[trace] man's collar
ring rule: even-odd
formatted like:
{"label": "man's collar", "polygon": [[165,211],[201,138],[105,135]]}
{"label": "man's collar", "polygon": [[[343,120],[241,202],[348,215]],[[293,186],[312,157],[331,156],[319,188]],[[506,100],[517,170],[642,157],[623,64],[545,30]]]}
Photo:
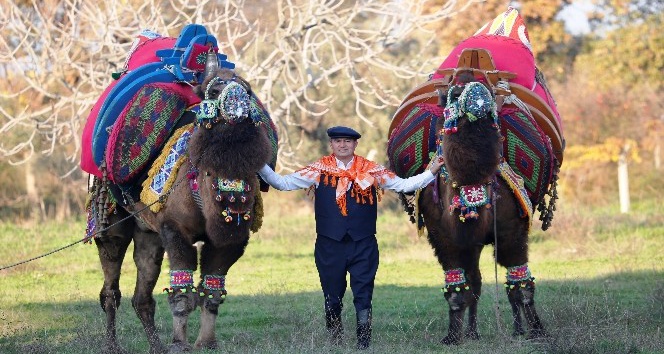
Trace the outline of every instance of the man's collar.
{"label": "man's collar", "polygon": [[353,155],[353,156],[346,166],[346,164],[345,164],[335,156],[335,159],[338,167],[342,169],[347,170],[351,167],[355,159],[355,155]]}

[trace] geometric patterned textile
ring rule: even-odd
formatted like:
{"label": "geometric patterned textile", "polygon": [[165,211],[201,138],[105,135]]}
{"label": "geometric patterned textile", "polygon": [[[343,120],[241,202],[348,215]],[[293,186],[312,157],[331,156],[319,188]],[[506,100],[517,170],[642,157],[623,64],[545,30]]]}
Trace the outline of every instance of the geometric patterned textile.
{"label": "geometric patterned textile", "polygon": [[503,145],[503,156],[509,165],[523,180],[524,185],[529,197],[533,204],[539,203],[544,196],[550,183],[554,169],[554,163],[552,147],[550,138],[542,131],[531,116],[516,108],[504,108],[499,113],[501,124],[501,133],[504,138]]}
{"label": "geometric patterned textile", "polygon": [[175,131],[166,144],[148,172],[148,178],[144,181],[140,197],[141,202],[147,205],[155,213],[159,211],[164,205],[158,199],[163,195],[172,187],[177,175],[179,168],[186,160],[186,151],[189,139],[194,131],[194,122],[180,128]]}
{"label": "geometric patterned textile", "polygon": [[[157,50],[168,48],[172,48],[175,42],[175,38],[163,37],[150,38],[142,31],[135,41],[127,56],[124,67],[127,71],[122,71],[121,77],[125,76],[129,73],[142,66],[150,63],[159,62],[159,58],[155,54]],[[108,95],[121,80],[119,78],[110,82],[104,91],[100,96],[88,115],[82,135],[81,160],[81,166],[82,170],[91,174],[101,177],[102,175],[93,159],[92,144],[94,137],[94,129],[99,117],[100,110],[104,104]]]}
{"label": "geometric patterned textile", "polygon": [[130,182],[141,174],[148,165],[160,151],[180,118],[188,106],[188,100],[170,87],[171,83],[151,83],[143,86],[128,103],[113,126],[106,149],[106,162],[110,180],[117,184],[125,184]]}
{"label": "geometric patterned textile", "polygon": [[387,153],[389,159],[390,167],[400,178],[407,178],[416,175],[424,171],[430,160],[430,153],[436,152],[436,133],[435,129],[437,121],[443,115],[443,109],[435,104],[421,104],[415,106],[394,128],[388,140]]}

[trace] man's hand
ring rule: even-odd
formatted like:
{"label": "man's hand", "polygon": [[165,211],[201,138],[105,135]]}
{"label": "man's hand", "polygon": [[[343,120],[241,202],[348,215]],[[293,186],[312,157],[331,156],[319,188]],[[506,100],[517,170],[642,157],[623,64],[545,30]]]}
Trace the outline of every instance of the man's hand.
{"label": "man's hand", "polygon": [[427,167],[431,172],[432,174],[436,175],[440,170],[440,169],[444,163],[443,157],[435,154]]}

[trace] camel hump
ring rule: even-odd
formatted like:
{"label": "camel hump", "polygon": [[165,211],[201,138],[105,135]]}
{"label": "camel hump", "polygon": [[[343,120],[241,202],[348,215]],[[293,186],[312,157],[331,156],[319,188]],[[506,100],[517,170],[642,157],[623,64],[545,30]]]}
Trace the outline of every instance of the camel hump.
{"label": "camel hump", "polygon": [[113,79],[98,99],[88,115],[82,138],[83,145],[81,151],[81,169],[97,176],[102,176],[100,168],[105,158],[111,132],[120,118],[144,89],[150,85],[164,84],[169,86],[187,101],[189,105],[198,103],[200,99],[191,91],[191,86],[201,81],[209,51],[215,53],[220,66],[231,69],[236,65],[226,60],[227,56],[219,52],[216,38],[208,33],[204,26],[196,24],[187,24],[177,38],[165,37],[149,30],[143,30],[135,39],[120,70],[111,75]]}

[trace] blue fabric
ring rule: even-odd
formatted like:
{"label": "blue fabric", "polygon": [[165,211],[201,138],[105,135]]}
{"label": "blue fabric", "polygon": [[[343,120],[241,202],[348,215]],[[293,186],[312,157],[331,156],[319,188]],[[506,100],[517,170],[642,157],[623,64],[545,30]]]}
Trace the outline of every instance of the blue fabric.
{"label": "blue fabric", "polygon": [[361,138],[361,135],[356,131],[348,127],[340,126],[334,126],[336,127],[332,127],[327,130],[327,135],[331,138],[346,138],[357,139]]}
{"label": "blue fabric", "polygon": [[353,293],[353,302],[357,312],[371,307],[375,276],[379,265],[379,250],[375,236],[364,238],[358,241],[353,241],[349,235],[338,241],[319,234],[316,240],[314,255],[325,300],[325,310],[336,313],[340,312],[345,291],[347,286],[346,273],[350,273],[350,286]]}
{"label": "blue fabric", "polygon": [[375,235],[376,231],[377,210],[376,189],[372,186],[372,191],[373,205],[368,202],[359,205],[349,192],[346,193],[347,209],[348,213],[347,217],[342,215],[336,202],[336,187],[322,183],[327,178],[321,174],[321,181],[315,191],[315,205],[316,233],[340,241],[345,235],[349,235],[353,240],[357,241],[369,236]]}

